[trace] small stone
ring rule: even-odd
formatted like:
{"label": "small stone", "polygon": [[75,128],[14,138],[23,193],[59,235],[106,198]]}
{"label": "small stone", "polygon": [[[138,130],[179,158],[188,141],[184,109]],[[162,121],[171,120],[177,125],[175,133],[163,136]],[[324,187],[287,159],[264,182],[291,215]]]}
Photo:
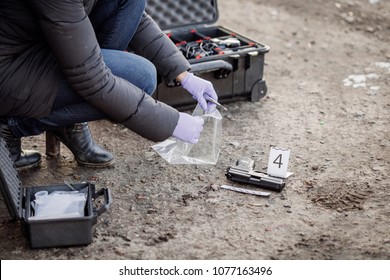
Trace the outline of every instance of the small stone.
{"label": "small stone", "polygon": [[153,208],[149,208],[147,211],[148,214],[153,214],[159,212],[157,210]]}
{"label": "small stone", "polygon": [[241,144],[237,141],[232,141],[228,143],[233,146],[235,148],[239,147],[240,145]]}
{"label": "small stone", "polygon": [[355,113],[355,117],[362,117],[366,114],[364,112],[360,111],[359,111]]}
{"label": "small stone", "polygon": [[121,256],[125,255],[125,254],[126,250],[125,252],[124,248],[120,247],[115,247],[114,250],[116,254]]}

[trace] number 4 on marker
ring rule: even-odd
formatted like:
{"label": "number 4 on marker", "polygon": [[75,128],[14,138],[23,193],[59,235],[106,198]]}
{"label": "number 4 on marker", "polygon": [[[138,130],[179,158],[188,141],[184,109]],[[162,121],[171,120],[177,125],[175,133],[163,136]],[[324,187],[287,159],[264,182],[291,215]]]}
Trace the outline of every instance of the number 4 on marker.
{"label": "number 4 on marker", "polygon": [[275,147],[271,147],[269,159],[268,164],[267,174],[271,176],[283,178],[287,178],[287,171],[289,158],[290,150],[288,149],[281,148]]}
{"label": "number 4 on marker", "polygon": [[273,163],[278,165],[278,168],[281,168],[281,165],[283,165],[282,160],[282,154],[279,154],[273,162]]}

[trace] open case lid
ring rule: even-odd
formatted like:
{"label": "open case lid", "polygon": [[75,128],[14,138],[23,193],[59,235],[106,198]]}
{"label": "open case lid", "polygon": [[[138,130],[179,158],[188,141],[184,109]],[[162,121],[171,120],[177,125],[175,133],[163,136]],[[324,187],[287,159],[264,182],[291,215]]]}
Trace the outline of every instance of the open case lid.
{"label": "open case lid", "polygon": [[195,27],[197,25],[204,25],[214,23],[217,21],[218,17],[217,0],[199,0],[195,1],[189,0],[148,0],[145,10],[157,23],[162,30],[170,30],[174,28],[179,28],[187,26]]}
{"label": "open case lid", "polygon": [[12,219],[18,219],[22,217],[22,208],[21,189],[21,185],[19,177],[13,162],[11,158],[4,139],[0,136],[0,189],[7,207]]}

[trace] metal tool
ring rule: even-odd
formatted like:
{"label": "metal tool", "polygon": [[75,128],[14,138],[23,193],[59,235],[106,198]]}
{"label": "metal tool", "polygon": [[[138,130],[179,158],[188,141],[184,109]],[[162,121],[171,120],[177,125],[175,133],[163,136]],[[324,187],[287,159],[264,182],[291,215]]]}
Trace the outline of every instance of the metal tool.
{"label": "metal tool", "polygon": [[256,191],[242,188],[235,187],[227,185],[223,185],[219,188],[226,189],[242,193],[250,194],[254,195],[267,197],[270,196],[271,193],[267,192]]}
{"label": "metal tool", "polygon": [[207,100],[220,107],[226,111],[227,111],[227,108],[225,107],[217,101],[214,99],[210,97],[206,97],[206,101]]}

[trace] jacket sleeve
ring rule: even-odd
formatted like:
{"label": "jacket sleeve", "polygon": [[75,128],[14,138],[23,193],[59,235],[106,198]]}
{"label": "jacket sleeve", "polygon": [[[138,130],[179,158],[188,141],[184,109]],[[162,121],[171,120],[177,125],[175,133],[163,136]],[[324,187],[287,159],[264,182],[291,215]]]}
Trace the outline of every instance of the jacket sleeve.
{"label": "jacket sleeve", "polygon": [[155,21],[148,15],[144,12],[138,28],[129,45],[130,49],[136,53],[149,59],[156,67],[158,71],[167,82],[171,82],[181,73],[190,69],[190,64],[174,44],[161,30]]}
{"label": "jacket sleeve", "polygon": [[82,0],[30,0],[29,2],[39,22],[45,37],[59,64],[60,68],[74,90],[89,102],[104,112],[114,120],[124,125],[135,132],[148,139],[155,141],[161,141],[171,136],[179,118],[179,114],[177,110],[163,103],[157,101],[129,82],[113,75],[105,64],[92,26],[85,12]]}

